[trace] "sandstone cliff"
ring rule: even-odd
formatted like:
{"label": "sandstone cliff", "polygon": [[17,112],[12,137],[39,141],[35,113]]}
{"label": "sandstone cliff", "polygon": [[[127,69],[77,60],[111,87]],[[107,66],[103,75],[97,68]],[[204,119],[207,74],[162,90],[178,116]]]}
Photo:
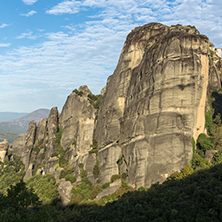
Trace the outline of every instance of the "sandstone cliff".
{"label": "sandstone cliff", "polygon": [[[99,162],[99,178],[101,185],[109,181],[112,175],[124,173],[128,175],[127,182],[136,188],[143,186],[148,187],[157,181],[162,182],[171,174],[184,168],[192,158],[192,138],[197,139],[198,135],[205,131],[205,114],[207,95],[208,90],[220,87],[220,79],[221,59],[215,53],[211,54],[210,43],[207,37],[200,34],[195,27],[178,25],[170,27],[157,23],[153,23],[134,29],[128,36],[120,56],[118,64],[113,74],[107,79],[107,84],[102,90],[102,100],[98,110],[97,100],[101,100],[101,96],[97,97],[92,94],[87,86],[82,86],[69,95],[60,115],[56,107],[52,109],[48,117],[39,122],[37,128],[35,122],[30,123],[27,135],[16,140],[13,145],[13,153],[20,156],[26,167],[26,179],[36,173],[51,173],[59,180],[63,171],[71,172],[79,184],[80,178],[80,168],[85,169],[91,182],[95,184],[94,166]],[[60,190],[69,190],[67,196],[63,193],[64,199],[68,200],[70,195],[70,188],[64,189],[65,184],[70,184],[61,179],[60,184]]]}
{"label": "sandstone cliff", "polygon": [[[211,79],[210,85],[216,87],[220,86],[217,71],[211,72],[216,68],[211,64],[209,68],[209,41],[207,37],[202,35],[193,27],[185,27],[181,26],[169,27],[160,24],[152,23],[135,29],[129,34],[125,43],[116,69],[113,75],[108,79],[106,89],[99,112],[97,125],[95,129],[95,136],[99,143],[100,180],[104,183],[110,180],[111,175],[126,172],[128,173],[128,182],[137,188],[141,186],[149,187],[152,183],[164,181],[173,171],[180,171],[192,159],[192,146],[191,142],[192,136],[196,139],[200,133],[204,132],[206,98],[208,85],[209,71]],[[119,167],[117,163],[121,164],[119,173]]]}

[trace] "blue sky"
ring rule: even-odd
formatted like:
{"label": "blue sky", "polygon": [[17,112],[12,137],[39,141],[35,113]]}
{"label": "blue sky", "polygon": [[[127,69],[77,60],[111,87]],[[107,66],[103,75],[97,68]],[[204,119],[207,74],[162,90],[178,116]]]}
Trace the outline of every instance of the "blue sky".
{"label": "blue sky", "polygon": [[215,47],[222,47],[222,0],[216,0],[104,0],[0,0],[0,112],[8,111],[17,112],[31,112],[40,108],[50,108],[57,106],[60,111],[67,97],[74,89],[86,84],[95,95],[105,86],[107,77],[112,74],[117,64],[121,50],[127,35],[134,27],[153,22],[160,22],[167,25],[181,24],[186,25],[195,25],[200,32],[208,36]]}

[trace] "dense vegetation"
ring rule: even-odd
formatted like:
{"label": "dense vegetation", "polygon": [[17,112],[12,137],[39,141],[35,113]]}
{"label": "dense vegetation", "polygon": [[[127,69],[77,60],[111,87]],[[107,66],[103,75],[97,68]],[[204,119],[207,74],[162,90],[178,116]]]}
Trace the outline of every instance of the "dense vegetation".
{"label": "dense vegetation", "polygon": [[80,204],[76,203],[65,207],[64,208],[59,200],[48,205],[43,205],[36,194],[25,186],[23,182],[19,183],[8,190],[8,196],[0,195],[0,202],[1,206],[0,213],[0,220],[3,221],[91,221],[140,221],[185,221],[189,222],[196,221],[222,221],[222,197],[221,193],[222,187],[222,165],[219,164],[208,169],[199,170],[184,178],[180,179],[172,177],[162,184],[155,184],[149,189],[140,189],[140,191],[128,192],[124,194],[113,202],[105,205],[94,202],[87,204]]}
{"label": "dense vegetation", "polygon": [[7,193],[7,189],[12,185],[14,185],[20,182],[24,176],[25,174],[25,167],[23,163],[21,162],[19,157],[14,156],[14,161],[10,161],[6,158],[4,161],[4,163],[0,162],[0,193],[5,194]]}

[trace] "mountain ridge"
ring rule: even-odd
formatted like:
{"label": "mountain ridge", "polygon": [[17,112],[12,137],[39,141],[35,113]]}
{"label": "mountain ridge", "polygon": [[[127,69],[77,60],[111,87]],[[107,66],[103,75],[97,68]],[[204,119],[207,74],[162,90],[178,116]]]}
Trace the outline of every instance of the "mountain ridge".
{"label": "mountain ridge", "polygon": [[42,118],[47,117],[48,117],[50,110],[46,109],[39,109],[32,112],[22,116],[21,117],[17,119],[13,119],[5,121],[1,121],[0,124],[0,133],[19,134],[24,133],[27,131],[29,122],[33,120],[34,120],[37,122],[39,122]]}
{"label": "mountain ridge", "polygon": [[17,112],[0,112],[0,122],[3,122],[15,119],[18,119],[28,114],[29,113],[25,113],[21,112],[23,113]]}

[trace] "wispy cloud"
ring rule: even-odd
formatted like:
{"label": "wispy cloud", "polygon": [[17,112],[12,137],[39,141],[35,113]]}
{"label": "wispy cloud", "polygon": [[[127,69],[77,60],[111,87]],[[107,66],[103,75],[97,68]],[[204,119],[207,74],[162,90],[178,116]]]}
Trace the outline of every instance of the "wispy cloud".
{"label": "wispy cloud", "polygon": [[33,40],[37,39],[37,35],[33,35],[33,32],[29,31],[31,32],[23,33],[15,38],[20,39],[22,39],[27,38]]}
{"label": "wispy cloud", "polygon": [[[87,18],[85,22],[73,25],[73,21],[67,21],[66,25],[60,27],[57,32],[48,32],[44,29],[41,33],[42,38],[41,43],[32,46],[22,47],[13,50],[4,55],[0,55],[0,60],[1,82],[8,91],[13,90],[14,94],[10,94],[11,98],[17,103],[12,106],[21,107],[21,111],[27,111],[23,109],[26,100],[36,104],[36,108],[43,107],[57,106],[61,108],[67,96],[72,90],[80,85],[87,84],[94,93],[99,93],[100,89],[104,86],[107,78],[114,70],[116,65],[127,34],[135,27],[151,22],[160,22],[167,25],[178,24],[189,25],[195,25],[202,34],[206,34],[215,45],[217,47],[222,47],[221,37],[222,29],[222,17],[220,10],[222,7],[222,1],[214,0],[154,0],[96,0],[68,1],[67,0],[59,3],[47,11],[48,14],[56,15],[67,14],[73,14],[88,10],[92,20]],[[32,31],[20,34],[17,38],[21,39],[25,38],[34,39],[39,38]],[[0,92],[0,104],[6,104],[9,99],[6,93]]]}
{"label": "wispy cloud", "polygon": [[32,10],[30,12],[26,13],[23,14],[23,13],[19,15],[28,17],[32,16],[37,13],[36,11]]}
{"label": "wispy cloud", "polygon": [[39,0],[21,0],[27,5],[32,5]]}
{"label": "wispy cloud", "polygon": [[4,24],[0,25],[0,28],[4,28],[9,26],[9,24],[3,23]]}
{"label": "wispy cloud", "polygon": [[82,4],[80,3],[82,2],[73,0],[71,1],[64,1],[55,6],[51,9],[47,11],[46,12],[46,13],[51,14],[58,15],[66,13],[70,14],[74,14],[79,12],[79,6]]}
{"label": "wispy cloud", "polygon": [[0,47],[8,47],[12,44],[9,43],[0,43]]}

